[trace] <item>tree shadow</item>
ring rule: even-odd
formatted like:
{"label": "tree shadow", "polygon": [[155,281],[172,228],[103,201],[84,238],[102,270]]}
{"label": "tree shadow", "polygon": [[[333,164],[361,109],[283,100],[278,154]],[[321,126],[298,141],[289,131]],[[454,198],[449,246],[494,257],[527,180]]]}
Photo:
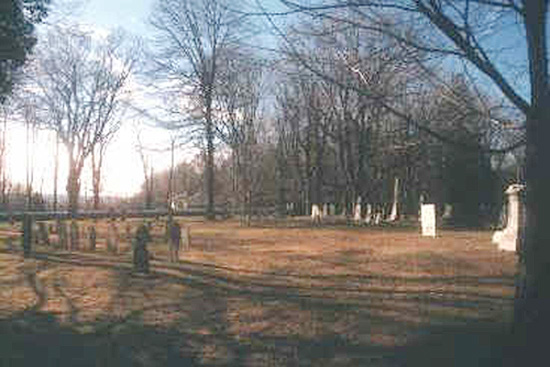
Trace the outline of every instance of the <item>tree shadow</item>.
{"label": "tree shadow", "polygon": [[[40,310],[49,296],[34,274],[28,273],[26,280],[37,296],[38,302],[24,311],[0,320],[0,361],[7,366],[168,366],[221,365],[244,366],[330,365],[401,366],[481,366],[514,365],[517,349],[509,336],[508,326],[505,322],[481,323],[473,318],[442,314],[437,316],[419,311],[421,322],[406,322],[399,316],[422,304],[432,307],[446,306],[439,297],[417,291],[400,293],[395,290],[353,290],[339,288],[339,283],[322,289],[306,286],[311,277],[298,274],[280,275],[257,273],[237,274],[229,268],[186,262],[176,264],[153,262],[151,275],[145,276],[133,273],[130,261],[93,254],[37,253],[34,258],[46,264],[111,270],[115,276],[111,311],[120,306],[124,312],[117,314],[113,312],[88,322],[79,322],[76,316],[80,311],[62,282],[52,287],[69,302],[71,317],[68,322],[61,322],[55,314]],[[464,300],[464,293],[448,293],[445,300],[454,308]],[[375,278],[382,282],[426,282],[426,279],[403,279],[379,275]],[[494,308],[494,302],[485,302],[473,292],[474,308]],[[466,278],[459,281],[476,285],[476,278]],[[456,282],[454,278],[440,278],[438,282]],[[511,302],[509,299],[495,297],[495,302]],[[303,283],[291,283],[297,279]]]}

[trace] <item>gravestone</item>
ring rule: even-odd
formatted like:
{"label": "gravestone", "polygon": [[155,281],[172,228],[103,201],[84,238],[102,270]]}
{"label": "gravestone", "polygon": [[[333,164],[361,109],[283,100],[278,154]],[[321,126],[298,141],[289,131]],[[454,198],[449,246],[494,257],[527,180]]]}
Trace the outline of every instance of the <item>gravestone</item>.
{"label": "gravestone", "polygon": [[30,255],[32,250],[33,234],[33,226],[34,220],[31,215],[25,214],[22,221],[22,237],[21,237],[23,252],[25,257]]}
{"label": "gravestone", "polygon": [[[186,250],[186,251],[190,249],[191,244],[190,227],[188,226],[182,226],[181,229],[181,246],[182,250]],[[179,253],[183,253],[183,251]]]}
{"label": "gravestone", "polygon": [[149,254],[147,248],[147,243],[151,240],[150,235],[148,229],[146,225],[143,224],[138,227],[134,240],[133,247],[133,267],[136,272],[147,273],[149,272]]}
{"label": "gravestone", "polygon": [[452,217],[453,207],[451,204],[445,203],[444,206],[444,212],[442,216],[442,219],[451,219]]}
{"label": "gravestone", "polygon": [[68,234],[66,223],[60,219],[59,218],[57,222],[58,242],[58,247],[62,249],[68,249],[68,237],[67,232]]}
{"label": "gravestone", "polygon": [[360,222],[361,220],[361,205],[362,204],[359,203],[355,204],[355,208],[353,212],[353,220],[357,222]]}
{"label": "gravestone", "polygon": [[170,260],[172,262],[176,262],[179,257],[179,253],[181,242],[181,230],[180,226],[177,221],[172,221],[170,224],[170,236],[169,240]]}
{"label": "gravestone", "polygon": [[108,226],[107,241],[107,247],[108,251],[115,252],[118,250],[118,228],[115,220],[111,219],[109,222]]}
{"label": "gravestone", "polygon": [[380,225],[382,221],[382,212],[378,210],[374,216],[374,224],[376,225]]}
{"label": "gravestone", "polygon": [[96,248],[97,234],[95,225],[91,225],[88,230],[89,248],[91,251],[95,251]]}
{"label": "gravestone", "polygon": [[323,217],[325,217],[329,215],[328,203],[324,203],[323,206],[323,215],[322,213]]}
{"label": "gravestone", "polygon": [[336,205],[334,203],[330,203],[332,204],[329,204],[329,214],[330,216],[334,216],[336,213]]}
{"label": "gravestone", "polygon": [[50,246],[48,228],[44,222],[39,222],[38,225],[38,233],[41,245]]}
{"label": "gravestone", "polygon": [[127,223],[125,229],[126,227],[126,239],[127,243],[131,245],[132,241],[131,224],[129,223]]}
{"label": "gravestone", "polygon": [[360,222],[362,218],[361,215],[361,200],[359,197],[359,199],[355,206],[354,211],[354,221],[356,222]]}
{"label": "gravestone", "polygon": [[505,192],[508,197],[508,214],[506,223],[506,227],[502,230],[495,232],[492,239],[493,243],[497,244],[500,250],[509,251],[516,251],[519,238],[519,231],[521,223],[520,212],[521,208],[520,193],[525,189],[525,185],[515,184],[511,184]]}
{"label": "gravestone", "polygon": [[70,226],[70,249],[73,250],[78,250],[79,248],[79,243],[80,235],[77,221],[76,220],[72,220]]}
{"label": "gravestone", "polygon": [[311,210],[311,217],[312,223],[316,224],[320,224],[321,220],[321,213],[318,205],[317,204],[313,204]]}
{"label": "gravestone", "polygon": [[372,220],[372,206],[369,202],[367,205],[366,215],[365,218],[365,222],[366,224],[370,224]]}
{"label": "gravestone", "polygon": [[436,223],[435,208],[435,204],[422,204],[421,209],[421,219],[422,235],[425,236],[436,237]]}
{"label": "gravestone", "polygon": [[394,182],[394,186],[393,201],[391,211],[389,218],[390,223],[391,222],[396,221],[398,218],[398,208],[399,188],[399,178],[396,177]]}

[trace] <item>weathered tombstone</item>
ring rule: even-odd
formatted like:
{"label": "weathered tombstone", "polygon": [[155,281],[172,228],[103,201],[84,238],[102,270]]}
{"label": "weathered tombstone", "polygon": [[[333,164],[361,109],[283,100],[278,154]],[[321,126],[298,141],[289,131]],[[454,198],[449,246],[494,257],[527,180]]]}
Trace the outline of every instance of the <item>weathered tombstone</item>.
{"label": "weathered tombstone", "polygon": [[323,205],[323,210],[322,214],[324,218],[325,217],[329,215],[329,212],[328,205],[329,204],[325,203]]}
{"label": "weathered tombstone", "polygon": [[389,218],[390,223],[391,222],[396,221],[398,218],[398,208],[399,188],[399,178],[395,177],[394,186],[393,201],[391,211]]}
{"label": "weathered tombstone", "polygon": [[30,255],[32,250],[33,232],[33,223],[34,221],[32,215],[24,214],[22,222],[22,244],[23,252],[25,257]]}
{"label": "weathered tombstone", "polygon": [[107,247],[108,251],[112,252],[116,252],[118,248],[118,228],[115,219],[110,219],[109,222],[108,226],[107,241]]}
{"label": "weathered tombstone", "polygon": [[442,216],[442,219],[451,219],[452,217],[453,206],[451,204],[445,203],[444,206],[444,212]]}
{"label": "weathered tombstone", "polygon": [[181,230],[180,226],[177,221],[172,221],[170,224],[170,237],[169,241],[170,253],[170,262],[176,262],[179,257],[179,252],[181,241]]}
{"label": "weathered tombstone", "polygon": [[97,238],[97,234],[95,224],[94,222],[94,225],[89,226],[88,234],[89,244],[89,248],[91,251],[95,251],[96,247]]}
{"label": "weathered tombstone", "polygon": [[[191,246],[190,226],[182,226],[181,229],[181,246],[183,250],[189,250]],[[183,252],[184,251],[180,252],[183,253]]]}
{"label": "weathered tombstone", "polygon": [[38,222],[38,236],[40,241],[39,241],[41,245],[50,246],[48,229],[44,222]]}
{"label": "weathered tombstone", "polygon": [[382,215],[381,211],[377,211],[375,215],[374,216],[374,224],[376,225],[380,225],[382,220]]}
{"label": "weathered tombstone", "polygon": [[79,248],[79,239],[80,235],[77,221],[76,220],[72,220],[70,226],[70,249],[73,250],[78,250]]}
{"label": "weathered tombstone", "polygon": [[372,220],[372,206],[369,202],[367,205],[366,215],[365,218],[365,222],[366,224],[370,224]]}
{"label": "weathered tombstone", "polygon": [[508,197],[508,212],[506,226],[503,230],[497,231],[493,234],[492,242],[498,245],[499,250],[512,251],[516,251],[519,237],[520,221],[520,210],[522,209],[520,206],[520,194],[525,188],[525,186],[518,184],[511,184],[505,192]]}
{"label": "weathered tombstone", "polygon": [[146,225],[142,224],[137,228],[133,246],[133,264],[135,272],[148,273],[149,271],[149,254],[147,249],[147,245],[151,238],[148,229]]}
{"label": "weathered tombstone", "polygon": [[68,249],[68,244],[67,227],[64,221],[58,219],[57,225],[58,239],[58,247],[64,249]]}
{"label": "weathered tombstone", "polygon": [[336,212],[336,207],[334,203],[330,203],[332,204],[329,204],[329,214],[330,216],[334,216]]}
{"label": "weathered tombstone", "polygon": [[436,223],[435,208],[435,204],[422,204],[421,209],[421,219],[422,235],[427,236],[436,237]]}
{"label": "weathered tombstone", "polygon": [[132,224],[128,223],[126,225],[126,239],[128,244],[131,244],[132,240],[131,225]]}
{"label": "weathered tombstone", "polygon": [[321,222],[321,213],[318,205],[317,204],[313,204],[311,210],[311,219],[313,224],[320,224]]}

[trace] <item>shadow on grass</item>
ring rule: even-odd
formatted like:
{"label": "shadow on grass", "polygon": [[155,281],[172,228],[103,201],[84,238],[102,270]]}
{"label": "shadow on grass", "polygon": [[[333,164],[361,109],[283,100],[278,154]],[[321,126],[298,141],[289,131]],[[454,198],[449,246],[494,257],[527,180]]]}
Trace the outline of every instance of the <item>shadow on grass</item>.
{"label": "shadow on grass", "polygon": [[[465,319],[458,323],[452,316],[428,318],[420,325],[413,325],[379,313],[378,309],[401,312],[398,303],[419,304],[413,299],[394,301],[391,289],[384,295],[365,292],[359,297],[341,298],[304,288],[270,284],[268,279],[255,278],[253,288],[247,280],[230,278],[213,267],[193,267],[189,264],[154,264],[152,274],[146,277],[133,274],[130,267],[120,259],[74,254],[37,254],[35,258],[50,264],[62,264],[77,267],[107,268],[116,271],[116,301],[131,293],[152,291],[156,285],[169,283],[182,284],[193,287],[192,297],[185,294],[177,295],[169,302],[140,305],[124,316],[109,315],[84,324],[73,318],[67,323],[61,323],[56,315],[39,310],[47,296],[32,275],[27,275],[29,285],[37,295],[38,303],[25,311],[0,320],[0,361],[7,366],[181,366],[204,365],[257,366],[319,365],[378,366],[513,366],[517,360],[513,358],[517,351],[507,333],[507,325],[498,323],[485,324]],[[165,309],[178,313],[178,317],[169,323],[152,325],[144,320],[145,314],[151,309],[161,312]],[[315,332],[298,332],[300,325],[286,324],[294,312],[307,314]],[[366,337],[377,333],[374,329],[399,336],[400,340],[394,344]],[[336,328],[336,324],[348,317],[351,333]],[[262,310],[258,314],[245,312],[247,305]],[[235,323],[247,326],[245,333],[235,329]],[[56,285],[59,293],[63,294],[62,285]],[[427,297],[425,303],[437,302]],[[357,331],[360,337],[351,337]]]}

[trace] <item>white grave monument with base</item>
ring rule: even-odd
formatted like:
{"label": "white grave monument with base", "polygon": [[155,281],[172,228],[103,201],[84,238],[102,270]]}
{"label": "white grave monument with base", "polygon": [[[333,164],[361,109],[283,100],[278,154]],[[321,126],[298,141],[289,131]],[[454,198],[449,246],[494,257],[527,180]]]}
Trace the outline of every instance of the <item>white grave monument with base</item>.
{"label": "white grave monument with base", "polygon": [[329,204],[325,203],[323,205],[323,214],[322,212],[323,217],[325,217],[329,215],[329,212],[328,205]]}
{"label": "white grave monument with base", "polygon": [[356,222],[360,222],[362,218],[361,217],[361,197],[359,197],[354,209],[354,221]]}
{"label": "white grave monument with base", "polygon": [[444,206],[444,212],[442,216],[442,219],[451,219],[452,217],[453,206],[451,204],[445,203]]}
{"label": "white grave monument with base", "polygon": [[427,236],[436,237],[436,223],[435,208],[435,204],[422,204],[421,209],[421,219],[422,235]]}
{"label": "white grave monument with base", "polygon": [[505,192],[508,196],[508,212],[506,226],[503,230],[497,231],[493,234],[492,242],[498,245],[499,250],[512,251],[516,251],[517,247],[517,242],[519,237],[520,219],[520,192],[526,187],[519,184],[511,184]]}
{"label": "white grave monument with base", "polygon": [[313,223],[320,223],[321,221],[321,212],[318,205],[317,204],[313,204],[311,208],[311,219]]}
{"label": "white grave monument with base", "polygon": [[367,204],[366,214],[365,218],[365,222],[366,224],[370,224],[372,220],[372,206],[369,202],[369,204]]}
{"label": "white grave monument with base", "polygon": [[395,177],[394,188],[394,194],[392,207],[389,219],[387,219],[391,222],[396,221],[398,218],[398,205],[399,185],[399,178]]}

